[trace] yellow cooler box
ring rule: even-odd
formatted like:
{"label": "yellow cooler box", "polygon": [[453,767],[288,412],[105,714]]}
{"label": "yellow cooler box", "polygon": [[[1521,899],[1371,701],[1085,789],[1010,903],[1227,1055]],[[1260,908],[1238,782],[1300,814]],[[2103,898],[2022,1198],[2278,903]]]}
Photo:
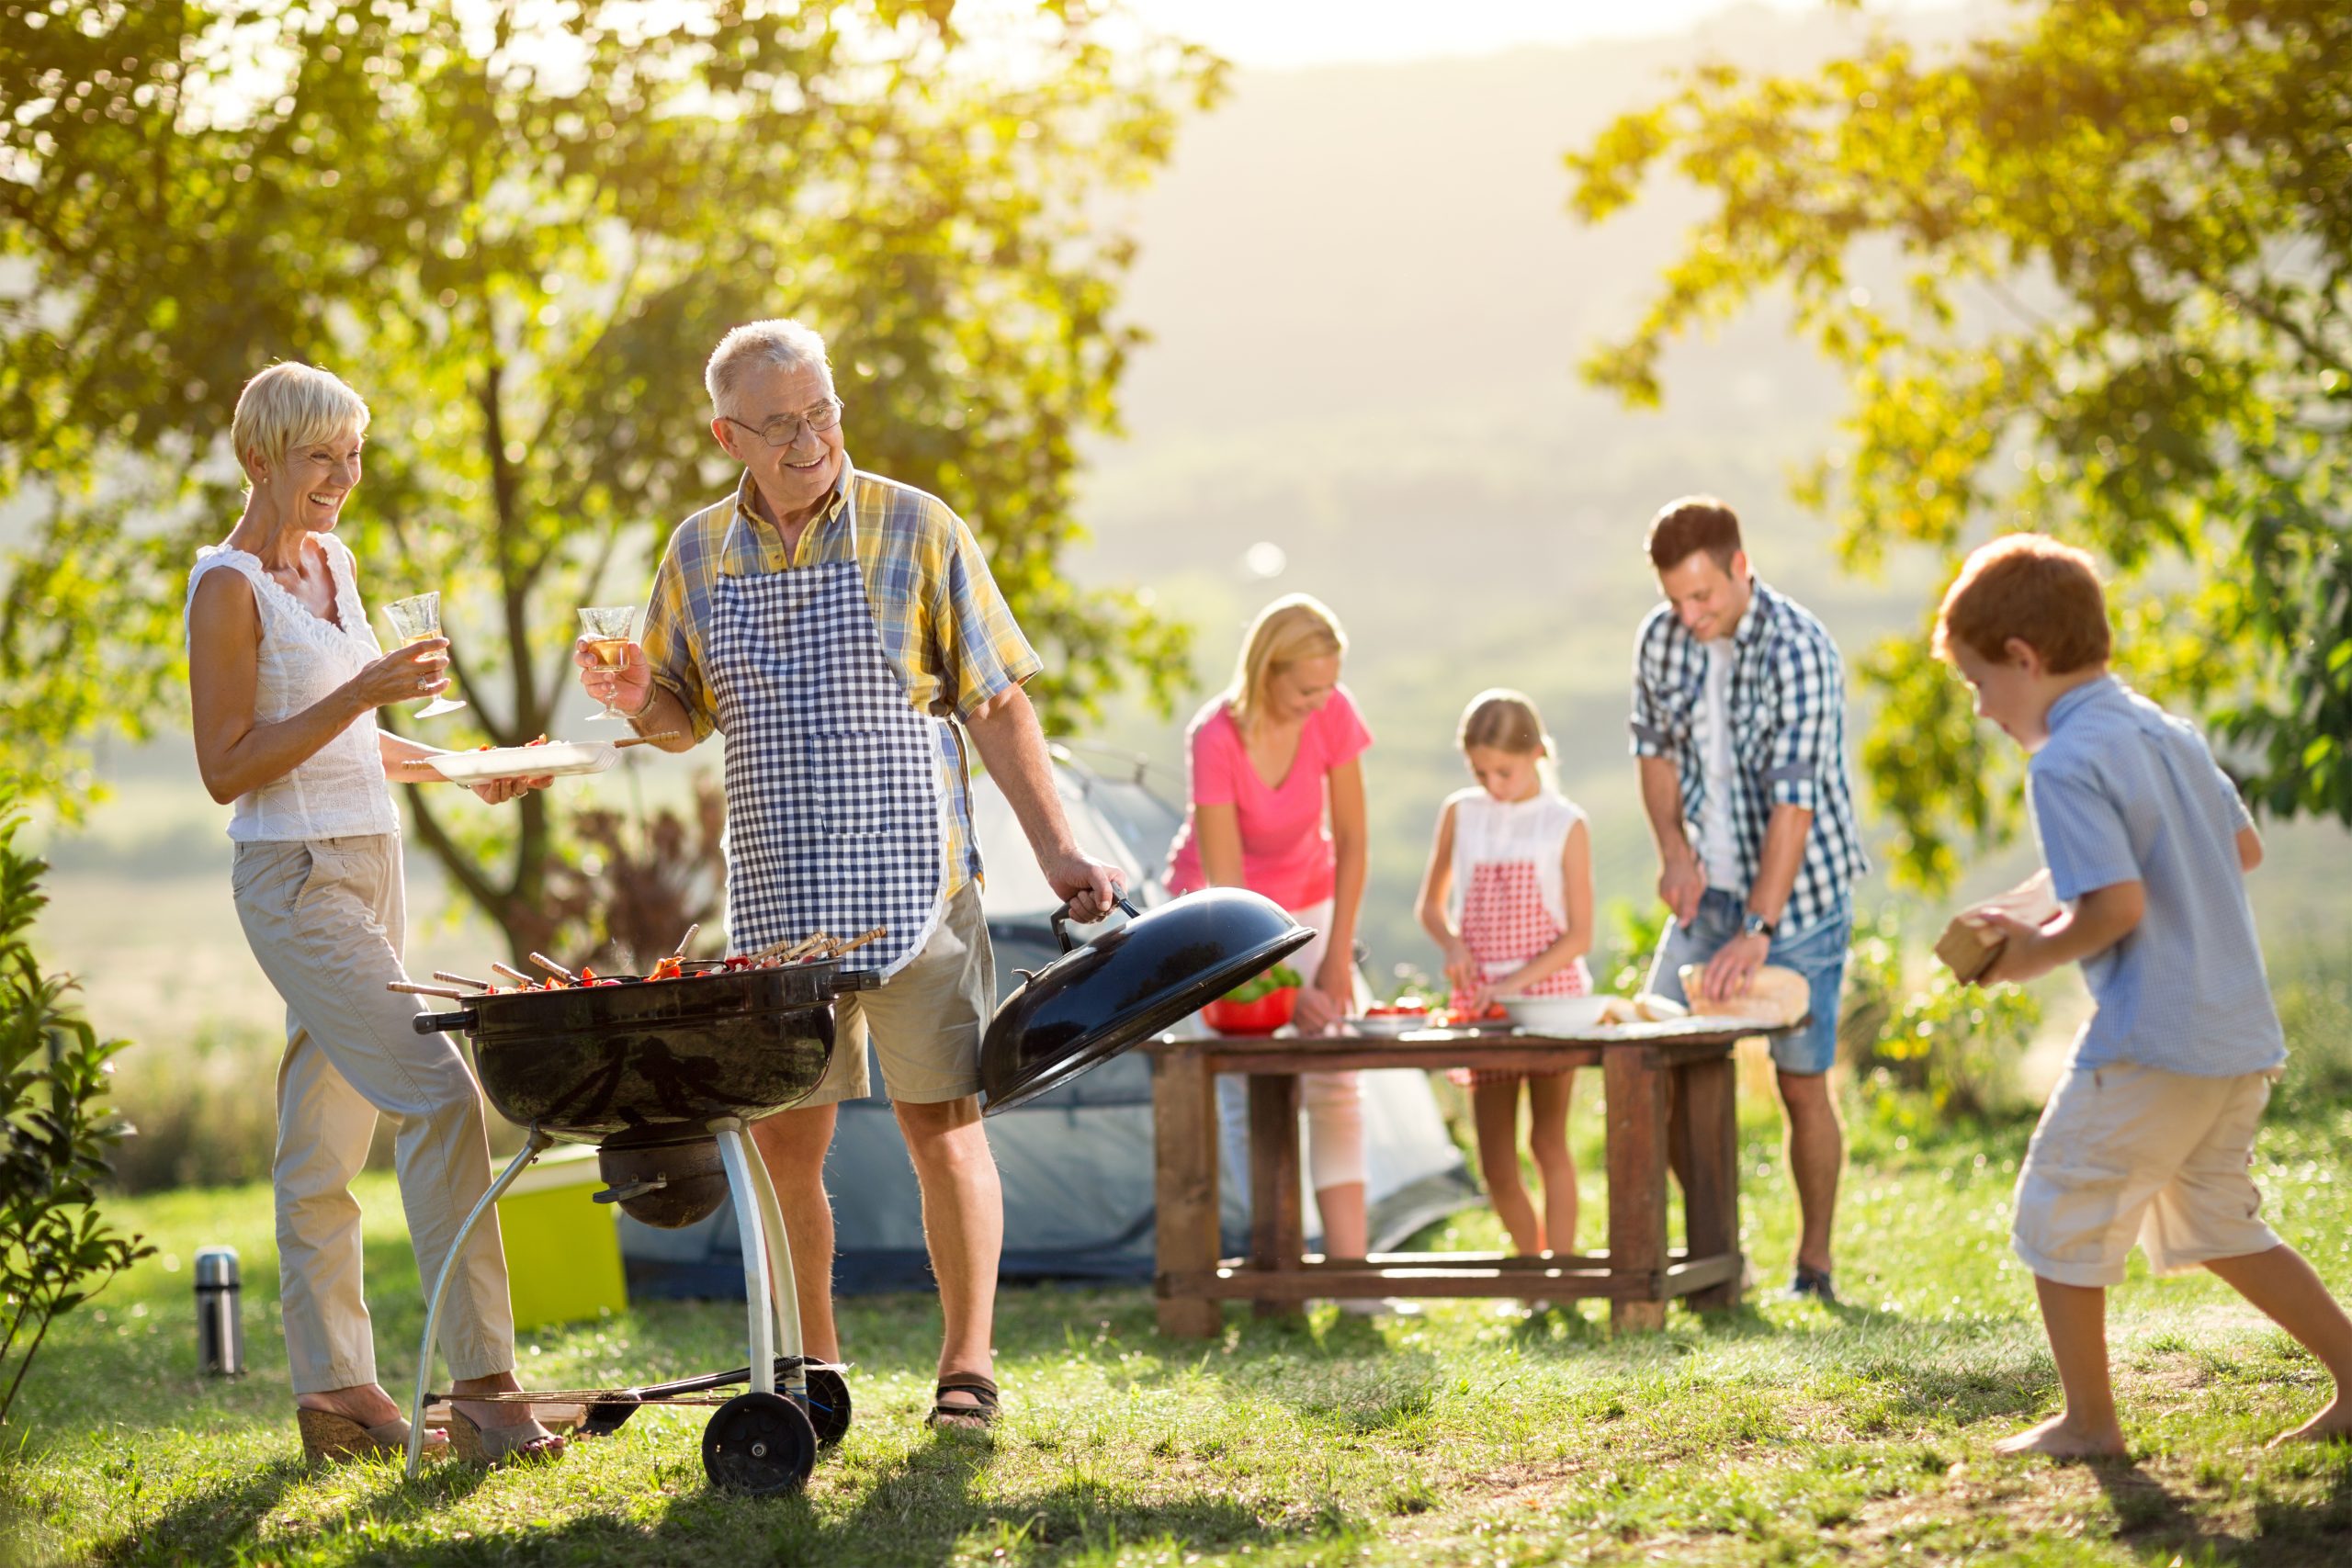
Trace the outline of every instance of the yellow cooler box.
{"label": "yellow cooler box", "polygon": [[622,1312],[628,1304],[615,1205],[594,1203],[592,1195],[604,1185],[594,1147],[560,1145],[524,1170],[498,1201],[499,1224],[508,1267],[514,1323],[517,1331],[595,1317],[602,1311]]}

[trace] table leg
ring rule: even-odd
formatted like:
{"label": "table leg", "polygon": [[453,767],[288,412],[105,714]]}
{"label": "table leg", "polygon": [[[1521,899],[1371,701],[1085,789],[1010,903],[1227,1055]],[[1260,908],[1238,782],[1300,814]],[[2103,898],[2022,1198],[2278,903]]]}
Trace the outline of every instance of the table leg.
{"label": "table leg", "polygon": [[1655,1330],[1664,1326],[1666,1304],[1662,1295],[1668,1256],[1666,1194],[1666,1077],[1652,1052],[1638,1046],[1610,1049],[1603,1057],[1609,1197],[1609,1257],[1612,1275],[1639,1281],[1637,1295],[1611,1297],[1611,1324],[1620,1330]]}
{"label": "table leg", "polygon": [[[1250,1261],[1254,1269],[1272,1272],[1295,1272],[1303,1262],[1304,1249],[1298,1121],[1300,1100],[1299,1079],[1295,1073],[1250,1075],[1249,1091],[1252,1216]],[[1255,1314],[1261,1317],[1296,1317],[1303,1310],[1297,1302],[1261,1298],[1254,1303]]]}
{"label": "table leg", "polygon": [[1215,1270],[1219,1258],[1219,1213],[1214,1079],[1198,1053],[1176,1051],[1153,1055],[1157,1292],[1159,1332],[1172,1337],[1210,1337],[1221,1331],[1221,1308],[1214,1299],[1172,1295],[1168,1281],[1174,1274]]}
{"label": "table leg", "polygon": [[[1680,1080],[1676,1113],[1688,1159],[1682,1173],[1689,1256],[1693,1259],[1738,1252],[1737,1143],[1734,1061],[1728,1055],[1693,1062],[1676,1069]],[[1736,1308],[1742,1291],[1736,1272],[1729,1280],[1691,1294],[1688,1303],[1699,1309]]]}

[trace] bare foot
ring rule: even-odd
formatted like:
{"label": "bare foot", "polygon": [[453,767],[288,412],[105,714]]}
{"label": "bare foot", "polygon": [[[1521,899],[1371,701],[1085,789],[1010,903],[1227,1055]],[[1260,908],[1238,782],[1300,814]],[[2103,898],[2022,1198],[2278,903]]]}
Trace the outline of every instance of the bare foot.
{"label": "bare foot", "polygon": [[1994,1452],[2007,1455],[2030,1453],[2057,1458],[2121,1457],[2128,1451],[2119,1427],[2095,1432],[2070,1426],[2067,1416],[2063,1413],[2026,1430],[1994,1443]]}
{"label": "bare foot", "polygon": [[2273,1438],[2267,1446],[2274,1449],[2291,1442],[2324,1442],[2352,1438],[2352,1402],[2340,1395],[2310,1421]]}

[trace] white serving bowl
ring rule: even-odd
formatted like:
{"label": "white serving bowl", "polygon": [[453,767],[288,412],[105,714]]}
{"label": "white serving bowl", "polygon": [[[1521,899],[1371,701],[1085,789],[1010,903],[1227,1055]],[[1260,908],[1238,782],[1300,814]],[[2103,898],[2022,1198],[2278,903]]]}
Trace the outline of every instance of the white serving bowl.
{"label": "white serving bowl", "polygon": [[1581,1032],[1599,1026],[1605,998],[1597,995],[1574,997],[1502,998],[1499,1002],[1508,1010],[1515,1026],[1536,1032],[1561,1033]]}

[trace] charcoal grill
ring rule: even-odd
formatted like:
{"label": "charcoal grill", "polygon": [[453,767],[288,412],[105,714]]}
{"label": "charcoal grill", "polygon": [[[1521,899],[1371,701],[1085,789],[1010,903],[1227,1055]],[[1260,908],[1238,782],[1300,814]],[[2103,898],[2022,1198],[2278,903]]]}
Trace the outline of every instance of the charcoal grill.
{"label": "charcoal grill", "polygon": [[[851,1413],[840,1369],[804,1359],[787,1236],[771,1182],[745,1132],[749,1123],[802,1101],[822,1077],[834,1050],[834,998],[879,984],[879,976],[829,959],[744,968],[706,961],[678,978],[484,992],[458,1011],[417,1016],[419,1032],[462,1032],[473,1038],[480,1084],[493,1108],[529,1132],[526,1145],[469,1214],[428,1298],[407,1461],[412,1477],[419,1465],[437,1317],[450,1269],[472,1227],[533,1158],[557,1140],[594,1145],[608,1188],[596,1195],[654,1224],[689,1224],[731,1192],[742,1242],[751,1355],[742,1370],[627,1390],[543,1391],[509,1399],[586,1403],[588,1433],[610,1432],[644,1404],[714,1404],[713,1390],[747,1382],[749,1390],[722,1403],[706,1428],[703,1458],[713,1484],[758,1494],[797,1489],[812,1470],[819,1443],[845,1432]],[[1298,949],[1314,936],[1267,898],[1238,888],[1211,888],[1140,913],[1121,900],[1128,919],[1080,943],[1068,929],[1068,906],[1052,921],[1064,952],[1006,998],[987,1030],[980,1061],[988,1113],[1028,1101],[1125,1050]]]}
{"label": "charcoal grill", "polygon": [[[556,1141],[595,1145],[608,1188],[595,1195],[655,1224],[684,1224],[707,1215],[730,1192],[741,1232],[749,1324],[749,1363],[740,1371],[625,1390],[542,1391],[526,1398],[587,1404],[587,1433],[609,1433],[646,1404],[718,1404],[703,1440],[705,1468],[714,1484],[761,1495],[797,1489],[812,1470],[820,1441],[839,1439],[851,1416],[840,1369],[804,1359],[787,1236],[771,1182],[745,1132],[749,1123],[804,1100],[823,1077],[835,1045],[833,998],[878,983],[876,976],[820,961],[751,969],[699,964],[680,978],[488,992],[454,1012],[418,1015],[419,1033],[461,1031],[473,1039],[478,1077],[492,1107],[529,1133],[525,1145],[468,1215],[430,1292],[406,1462],[412,1477],[419,1466],[439,1308],[468,1235],[526,1167]],[[737,1383],[749,1389],[720,1403],[714,1391]]]}

